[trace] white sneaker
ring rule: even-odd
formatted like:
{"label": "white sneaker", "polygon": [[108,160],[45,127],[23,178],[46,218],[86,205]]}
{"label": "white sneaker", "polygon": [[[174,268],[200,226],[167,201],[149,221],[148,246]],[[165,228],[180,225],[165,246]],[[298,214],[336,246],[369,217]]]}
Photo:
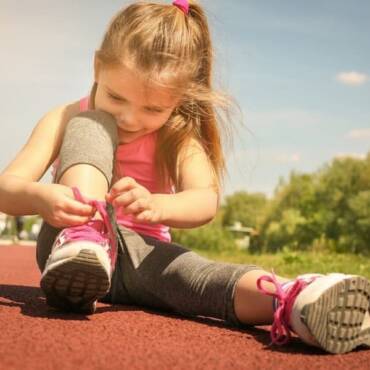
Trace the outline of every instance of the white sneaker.
{"label": "white sneaker", "polygon": [[334,273],[326,275],[312,274],[301,275],[289,284],[285,284],[285,289],[281,289],[283,284],[279,284],[273,273],[273,278],[267,275],[261,277],[257,283],[261,291],[267,293],[260,285],[262,281],[273,282],[277,289],[278,294],[273,294],[279,304],[274,316],[274,321],[271,332],[272,342],[278,344],[285,344],[290,339],[290,330],[294,331],[303,341],[311,345],[319,347],[331,353],[346,353],[361,345],[370,347],[370,281],[361,276]]}
{"label": "white sneaker", "polygon": [[[117,242],[103,202],[92,201],[104,220],[92,220],[83,225],[65,228],[57,236],[53,245],[44,270],[41,277],[40,285],[46,296],[47,304],[52,307],[68,311],[90,314],[95,312],[97,300],[105,296],[109,291],[111,284],[111,278],[114,270],[117,257]],[[82,200],[80,193],[75,191],[76,199]]]}

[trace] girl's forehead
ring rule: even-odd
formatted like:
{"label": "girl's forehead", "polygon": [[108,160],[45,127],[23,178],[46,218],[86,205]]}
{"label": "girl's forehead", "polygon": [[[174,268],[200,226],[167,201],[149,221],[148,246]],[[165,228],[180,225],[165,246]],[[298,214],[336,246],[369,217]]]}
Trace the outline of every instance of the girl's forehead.
{"label": "girl's forehead", "polygon": [[113,93],[120,97],[127,98],[125,99],[146,100],[154,104],[165,106],[172,106],[178,99],[178,95],[175,90],[158,84],[152,81],[150,81],[144,78],[140,71],[122,66],[114,66],[116,67],[106,68],[101,71],[100,82]]}

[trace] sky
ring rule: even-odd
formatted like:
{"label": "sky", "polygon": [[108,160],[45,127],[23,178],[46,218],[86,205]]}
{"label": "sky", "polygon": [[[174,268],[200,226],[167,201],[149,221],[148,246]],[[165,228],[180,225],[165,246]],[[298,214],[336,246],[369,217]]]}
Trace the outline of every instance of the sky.
{"label": "sky", "polygon": [[[273,194],[280,178],[288,178],[291,171],[306,173],[314,172],[337,157],[350,156],[362,159],[370,149],[370,8],[369,0],[328,0],[296,1],[202,0],[202,4],[208,16],[215,52],[215,86],[234,97],[242,113],[234,118],[237,129],[233,151],[227,150],[226,155],[229,174],[225,183],[224,196],[238,191],[262,192],[269,196]],[[57,106],[74,101],[88,94],[92,83],[93,71],[93,56],[113,15],[130,2],[111,0],[65,0],[61,2],[46,0],[0,0],[0,108],[2,132],[0,139],[0,171],[4,169],[26,142],[33,128],[46,113]],[[49,172],[41,181],[51,181]]]}

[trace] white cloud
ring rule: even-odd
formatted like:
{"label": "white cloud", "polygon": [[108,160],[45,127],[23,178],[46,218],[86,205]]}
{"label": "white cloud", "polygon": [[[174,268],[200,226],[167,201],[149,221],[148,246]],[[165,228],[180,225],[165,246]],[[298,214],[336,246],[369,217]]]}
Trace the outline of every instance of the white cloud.
{"label": "white cloud", "polygon": [[366,128],[364,129],[355,129],[350,131],[347,135],[349,138],[358,140],[369,139],[370,139],[370,128]]}
{"label": "white cloud", "polygon": [[350,72],[342,72],[336,75],[336,80],[346,85],[354,86],[358,86],[362,85],[368,81],[370,80],[370,79],[369,75],[363,73],[355,72],[357,71],[352,71]]}

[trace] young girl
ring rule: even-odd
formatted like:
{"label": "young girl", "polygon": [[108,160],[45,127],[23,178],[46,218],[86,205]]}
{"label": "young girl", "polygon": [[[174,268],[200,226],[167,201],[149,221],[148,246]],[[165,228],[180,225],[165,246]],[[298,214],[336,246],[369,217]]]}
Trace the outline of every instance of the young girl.
{"label": "young girl", "polygon": [[[204,258],[177,244],[172,243],[168,227],[189,228],[201,226],[214,218],[219,204],[224,163],[219,126],[215,109],[226,100],[211,88],[212,49],[206,17],[201,7],[194,1],[177,0],[172,4],[134,3],[117,14],[111,23],[95,56],[94,83],[89,97],[50,111],[35,127],[28,141],[0,177],[0,210],[12,215],[40,214],[44,221],[37,242],[37,262],[42,273],[41,284],[49,306],[68,311],[91,313],[95,311],[97,300],[113,303],[144,305],[189,316],[199,315],[220,318],[232,326],[272,324],[272,343],[287,343],[293,330],[304,342],[334,353],[343,353],[362,345],[370,346],[370,319],[369,310],[370,282],[360,276],[339,274],[321,275],[317,274],[303,275],[291,280],[271,274],[257,266],[214,262]],[[37,182],[54,162],[55,175],[52,185]]]}

